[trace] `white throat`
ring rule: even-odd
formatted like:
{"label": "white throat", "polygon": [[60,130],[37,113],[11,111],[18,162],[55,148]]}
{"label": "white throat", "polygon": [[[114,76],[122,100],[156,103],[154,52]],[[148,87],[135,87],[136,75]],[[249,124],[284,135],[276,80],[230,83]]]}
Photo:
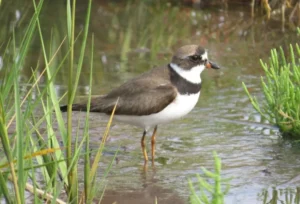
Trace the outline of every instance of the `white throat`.
{"label": "white throat", "polygon": [[170,63],[171,68],[176,72],[183,78],[192,83],[197,84],[201,83],[201,79],[200,75],[201,73],[205,68],[205,66],[203,65],[198,65],[194,67],[189,70],[182,69],[182,68],[177,65],[173,63]]}

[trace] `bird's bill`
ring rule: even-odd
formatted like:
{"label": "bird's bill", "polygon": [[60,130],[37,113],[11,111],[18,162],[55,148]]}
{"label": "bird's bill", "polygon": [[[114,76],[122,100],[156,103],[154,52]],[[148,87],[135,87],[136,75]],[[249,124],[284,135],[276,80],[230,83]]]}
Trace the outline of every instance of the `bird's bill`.
{"label": "bird's bill", "polygon": [[205,66],[207,68],[220,69],[220,67],[216,64],[212,62],[208,61],[207,62]]}

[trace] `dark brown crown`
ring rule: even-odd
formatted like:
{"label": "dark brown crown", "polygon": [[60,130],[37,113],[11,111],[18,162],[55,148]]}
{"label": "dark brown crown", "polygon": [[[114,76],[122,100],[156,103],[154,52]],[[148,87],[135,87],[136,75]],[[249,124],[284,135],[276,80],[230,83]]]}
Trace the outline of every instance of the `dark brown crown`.
{"label": "dark brown crown", "polygon": [[171,63],[175,64],[182,68],[183,69],[190,69],[198,65],[203,64],[204,64],[207,57],[206,52],[206,50],[200,46],[196,45],[185,45],[187,46],[183,46],[176,51],[173,56],[172,61]]}

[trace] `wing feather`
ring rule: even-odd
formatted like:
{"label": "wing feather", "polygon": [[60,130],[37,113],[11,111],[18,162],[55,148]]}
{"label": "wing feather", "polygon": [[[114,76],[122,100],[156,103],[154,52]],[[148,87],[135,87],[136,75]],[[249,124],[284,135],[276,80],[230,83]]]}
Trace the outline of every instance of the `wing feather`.
{"label": "wing feather", "polygon": [[[118,98],[119,98],[115,114],[122,115],[148,115],[152,113],[156,113],[162,110],[170,103],[176,98],[177,92],[175,87],[170,84],[159,85],[157,86],[153,86],[142,85],[138,83],[136,84],[136,88],[132,87],[133,83],[131,83],[131,88],[124,88],[127,86],[120,87],[116,90],[111,92],[107,95],[103,97],[96,98],[92,100],[91,109],[92,112],[103,112],[109,115],[112,111]],[[147,84],[146,82],[142,84]]]}
{"label": "wing feather", "polygon": [[[158,112],[162,110],[177,97],[177,89],[170,83],[169,76],[169,72],[168,68],[164,67],[158,67],[147,72],[143,74],[136,78],[132,79],[120,86],[114,89],[105,96],[98,97],[91,100],[91,112],[100,112],[108,114],[112,114],[111,113],[119,97],[119,99],[115,114],[122,115],[147,115]],[[73,104],[72,109],[76,111],[86,111],[87,107],[87,102],[81,103]],[[66,106],[61,106],[62,111],[66,110]]]}

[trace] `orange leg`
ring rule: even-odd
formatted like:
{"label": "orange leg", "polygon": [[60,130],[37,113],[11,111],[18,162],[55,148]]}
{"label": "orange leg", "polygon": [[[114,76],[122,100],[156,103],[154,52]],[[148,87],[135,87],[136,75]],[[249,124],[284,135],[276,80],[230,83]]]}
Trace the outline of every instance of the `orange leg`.
{"label": "orange leg", "polygon": [[153,132],[151,139],[151,144],[152,150],[151,148],[152,152],[152,161],[154,161],[155,155],[155,147],[156,139],[157,125],[156,125]]}
{"label": "orange leg", "polygon": [[147,132],[144,130],[143,135],[141,141],[142,152],[143,152],[145,162],[149,160],[148,159],[145,143],[145,137]]}

